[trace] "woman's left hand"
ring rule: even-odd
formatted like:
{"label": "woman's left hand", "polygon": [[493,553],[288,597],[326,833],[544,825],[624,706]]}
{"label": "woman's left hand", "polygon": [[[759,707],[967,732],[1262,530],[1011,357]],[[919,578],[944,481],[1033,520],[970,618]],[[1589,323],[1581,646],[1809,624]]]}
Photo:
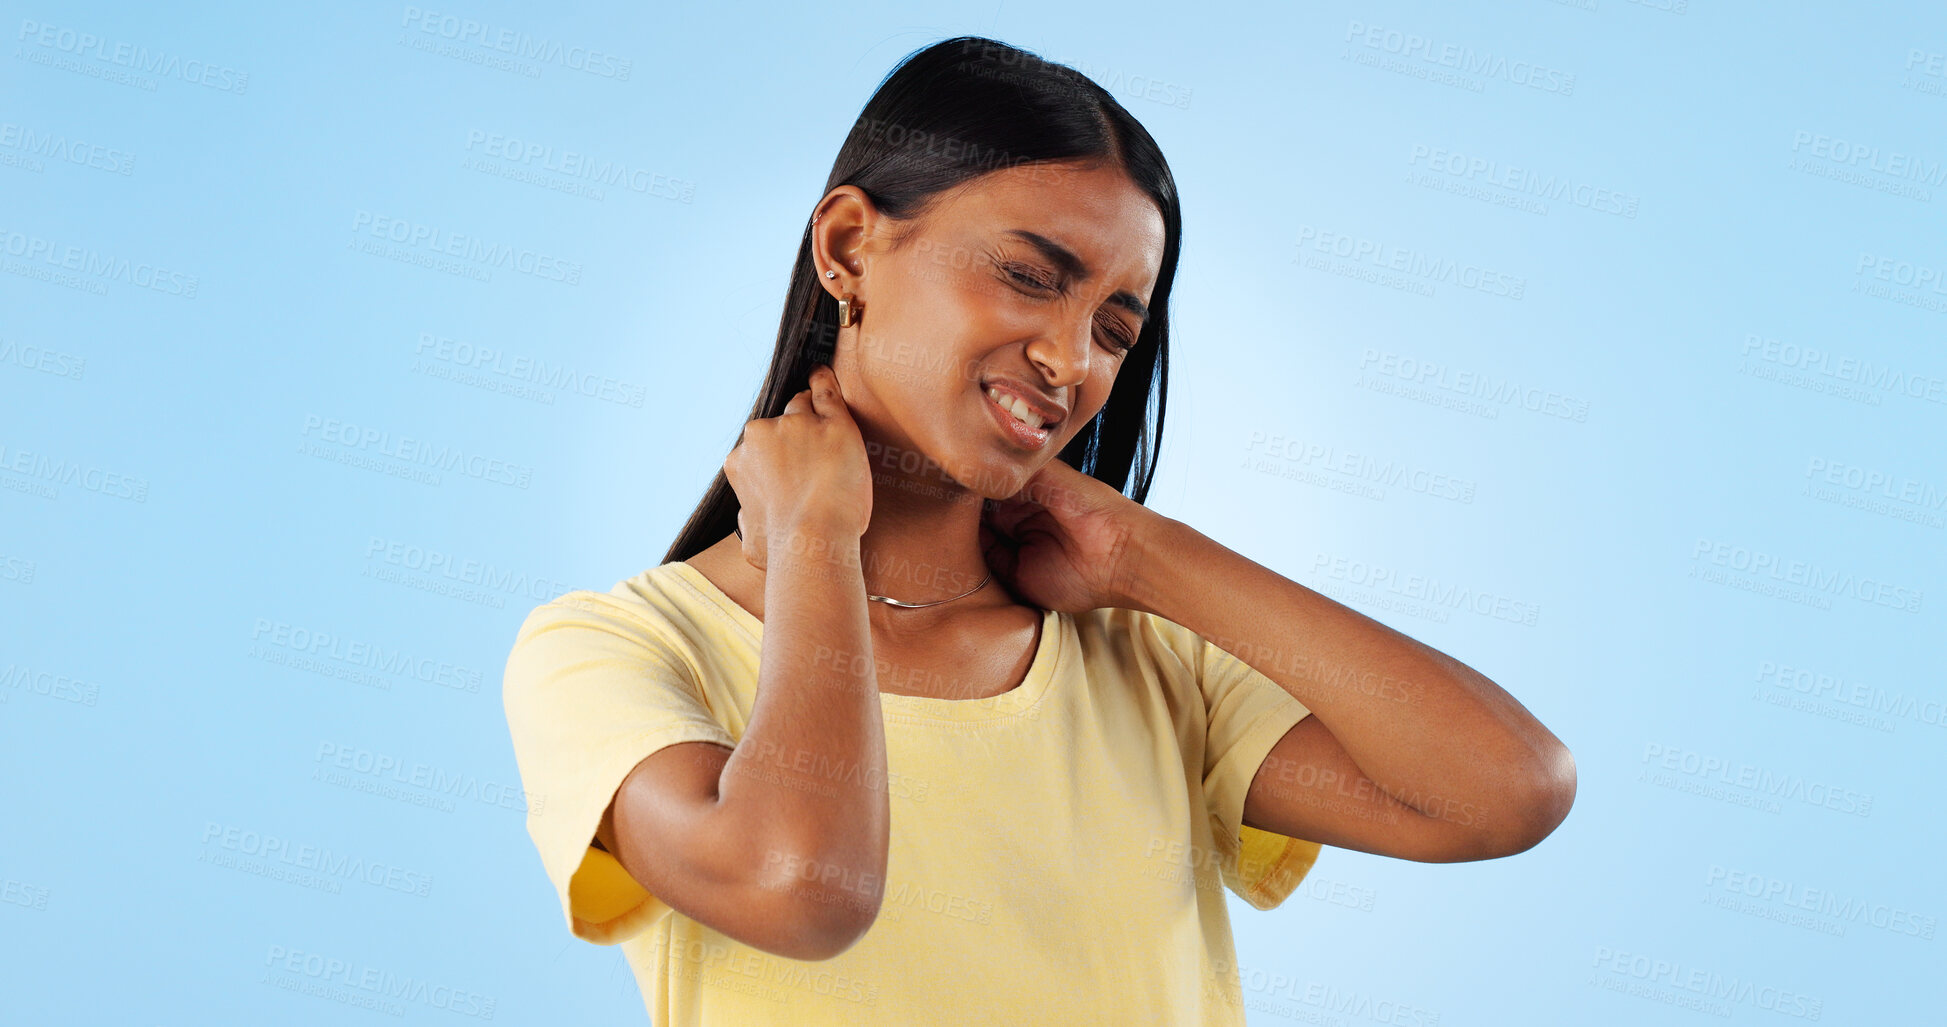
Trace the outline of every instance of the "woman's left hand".
{"label": "woman's left hand", "polygon": [[1012,498],[986,501],[979,538],[990,570],[1020,598],[1040,608],[1072,613],[1126,605],[1130,581],[1142,554],[1137,543],[1144,520],[1159,516],[1105,483],[1074,469],[1057,457],[1042,467]]}

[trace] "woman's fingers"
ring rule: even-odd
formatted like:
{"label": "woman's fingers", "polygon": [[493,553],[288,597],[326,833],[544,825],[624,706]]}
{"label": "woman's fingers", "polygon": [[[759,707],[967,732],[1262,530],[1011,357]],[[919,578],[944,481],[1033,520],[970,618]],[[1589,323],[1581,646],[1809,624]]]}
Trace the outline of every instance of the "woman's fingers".
{"label": "woman's fingers", "polygon": [[872,482],[864,444],[843,403],[834,373],[822,364],[812,374],[810,387],[791,396],[779,416],[754,418],[746,423],[743,438],[725,462],[725,475],[738,497],[747,559],[762,568],[764,540],[779,515],[793,517],[808,513],[837,515],[836,526],[862,534],[870,519]]}
{"label": "woman's fingers", "polygon": [[793,396],[784,407],[781,415],[786,414],[806,414],[815,412],[813,402],[812,389],[806,389]]}
{"label": "woman's fingers", "polygon": [[1018,555],[1008,541],[997,533],[990,525],[983,523],[978,526],[979,543],[983,555],[991,570],[995,570],[1006,580],[1011,581],[1013,573],[1018,562]]}
{"label": "woman's fingers", "polygon": [[822,416],[833,417],[843,416],[849,420],[849,409],[845,406],[836,374],[828,365],[819,365],[810,373],[810,392],[815,410]]}
{"label": "woman's fingers", "polygon": [[1036,504],[1018,499],[1011,499],[987,500],[982,521],[1009,538],[1016,538],[1022,522],[1042,509]]}

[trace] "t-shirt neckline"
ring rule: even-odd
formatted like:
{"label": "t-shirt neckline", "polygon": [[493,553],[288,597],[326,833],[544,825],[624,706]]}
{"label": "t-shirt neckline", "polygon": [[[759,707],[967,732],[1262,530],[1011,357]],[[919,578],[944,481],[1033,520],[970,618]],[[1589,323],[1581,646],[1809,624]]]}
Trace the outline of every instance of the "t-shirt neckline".
{"label": "t-shirt neckline", "polygon": [[[1046,693],[1070,647],[1067,640],[1068,619],[1055,610],[1044,610],[1037,647],[1022,683],[998,695],[969,699],[949,699],[880,692],[881,707],[886,717],[949,721],[980,721],[1015,715],[1035,707]],[[727,595],[701,571],[679,559],[662,565],[656,570],[667,571],[704,600],[717,607],[761,653],[763,622]]]}

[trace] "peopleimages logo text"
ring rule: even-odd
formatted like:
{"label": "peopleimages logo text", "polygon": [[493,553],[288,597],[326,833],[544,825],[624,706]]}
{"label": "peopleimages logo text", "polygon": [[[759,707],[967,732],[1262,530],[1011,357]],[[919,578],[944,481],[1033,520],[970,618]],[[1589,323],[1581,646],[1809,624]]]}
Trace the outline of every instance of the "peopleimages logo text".
{"label": "peopleimages logo text", "polygon": [[408,571],[482,587],[488,591],[523,596],[538,600],[549,600],[573,590],[573,586],[549,579],[503,568],[482,560],[458,557],[451,553],[373,536],[367,547],[366,558]]}
{"label": "peopleimages logo text", "polygon": [[1700,538],[1693,549],[1692,559],[1754,576],[1762,576],[1806,588],[1812,592],[1847,596],[1861,601],[1911,612],[1919,612],[1924,596],[1924,590],[1895,585],[1869,577],[1828,569],[1801,560],[1784,559],[1766,552]]}
{"label": "peopleimages logo text", "polygon": [[403,7],[401,28],[488,50],[620,81],[628,80],[632,71],[632,59],[603,52],[586,46],[572,45],[509,28],[494,26],[471,19],[429,11],[410,5]]}
{"label": "peopleimages logo text", "polygon": [[305,417],[302,435],[354,449],[389,457],[405,462],[459,473],[466,476],[525,489],[530,483],[533,467],[516,464],[451,445],[430,443],[407,436],[396,436],[382,429],[310,414]]}

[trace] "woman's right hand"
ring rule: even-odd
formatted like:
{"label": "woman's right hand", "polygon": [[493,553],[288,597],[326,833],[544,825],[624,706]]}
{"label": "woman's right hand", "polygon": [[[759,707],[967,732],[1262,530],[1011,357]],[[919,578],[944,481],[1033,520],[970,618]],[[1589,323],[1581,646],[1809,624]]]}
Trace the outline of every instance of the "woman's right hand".
{"label": "woman's right hand", "polygon": [[818,365],[809,376],[810,387],[793,396],[778,417],[751,419],[723,465],[724,472],[740,503],[738,519],[745,560],[761,571],[770,545],[809,546],[861,536],[870,520],[873,496],[870,470],[863,438],[844,401],[835,372],[827,365]]}

